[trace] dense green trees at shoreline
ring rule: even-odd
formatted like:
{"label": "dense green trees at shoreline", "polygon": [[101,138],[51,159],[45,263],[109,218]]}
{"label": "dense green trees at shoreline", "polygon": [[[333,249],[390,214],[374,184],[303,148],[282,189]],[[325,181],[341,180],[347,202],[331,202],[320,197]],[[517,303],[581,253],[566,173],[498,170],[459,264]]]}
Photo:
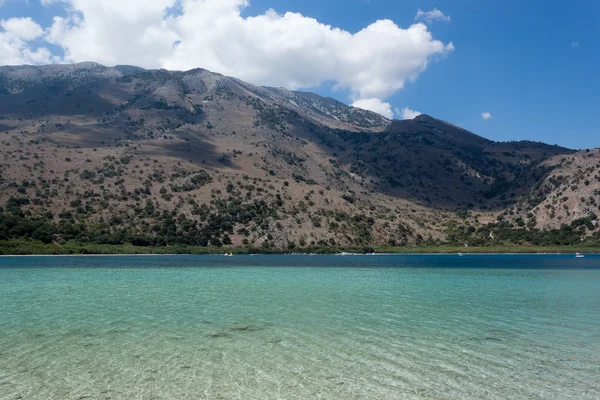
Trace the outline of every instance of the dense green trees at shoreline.
{"label": "dense green trees at shoreline", "polygon": [[[289,242],[283,247],[274,246],[266,242],[252,244],[246,240],[244,246],[233,248],[230,236],[234,234],[234,226],[246,226],[250,224],[268,224],[269,218],[275,217],[279,203],[268,204],[261,200],[252,202],[225,202],[219,206],[218,212],[210,212],[199,205],[194,213],[198,219],[192,220],[182,215],[154,209],[150,202],[142,212],[148,215],[142,226],[124,226],[115,221],[109,221],[91,226],[75,218],[71,212],[63,211],[57,220],[50,212],[40,215],[33,215],[23,208],[30,203],[27,198],[11,198],[0,211],[0,254],[213,254],[232,251],[239,253],[335,253],[343,252],[362,253],[382,252],[391,253],[495,252],[505,253],[516,252],[571,252],[575,251],[600,252],[600,232],[594,232],[596,215],[573,221],[570,225],[564,225],[559,229],[543,231],[529,227],[518,227],[502,221],[476,227],[467,224],[448,227],[446,241],[427,239],[410,244],[405,242],[398,243],[392,239],[384,246],[368,242],[360,245],[343,247],[323,241],[316,244],[297,243]],[[244,227],[237,232],[248,232]],[[363,236],[371,237],[370,231]],[[363,229],[370,229],[368,224]]]}
{"label": "dense green trees at shoreline", "polygon": [[145,247],[128,244],[118,245],[103,245],[88,243],[69,242],[63,245],[57,244],[46,244],[33,240],[14,239],[6,241],[0,241],[0,256],[5,255],[146,255],[196,254],[201,255],[231,253],[239,255],[244,254],[338,254],[342,253],[363,254],[455,254],[460,253],[473,254],[566,254],[580,252],[592,254],[596,253],[600,254],[600,246],[567,246],[545,247],[522,246],[486,247],[468,247],[436,246],[432,247],[424,246],[394,247],[308,247],[291,250],[287,249],[268,249],[252,247],[244,247],[238,248],[230,247],[226,248],[191,246],[157,246]]}

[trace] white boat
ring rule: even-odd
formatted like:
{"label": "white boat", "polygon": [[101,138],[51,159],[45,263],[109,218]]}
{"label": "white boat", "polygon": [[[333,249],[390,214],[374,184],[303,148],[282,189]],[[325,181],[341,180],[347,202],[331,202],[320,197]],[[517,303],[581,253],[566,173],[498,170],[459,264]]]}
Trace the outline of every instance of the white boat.
{"label": "white boat", "polygon": [[574,257],[578,258],[582,258],[586,257],[584,255],[580,253],[576,253],[576,256]]}
{"label": "white boat", "polygon": [[234,255],[231,253],[225,253],[224,255],[227,257],[231,257]]}
{"label": "white boat", "polygon": [[463,255],[463,253],[458,253],[458,256],[462,257]]}

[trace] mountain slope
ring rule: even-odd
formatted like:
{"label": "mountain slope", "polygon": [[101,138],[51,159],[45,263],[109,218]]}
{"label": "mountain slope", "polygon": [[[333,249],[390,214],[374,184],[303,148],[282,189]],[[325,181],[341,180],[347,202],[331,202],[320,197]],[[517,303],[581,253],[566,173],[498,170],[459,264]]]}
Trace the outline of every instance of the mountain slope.
{"label": "mountain slope", "polygon": [[570,151],[561,147],[529,142],[498,143],[488,140],[451,124],[422,115],[412,120],[394,121],[381,133],[360,136],[350,135],[345,137],[353,146],[343,159],[346,164],[375,181],[374,188],[393,196],[413,199],[427,205],[457,208],[501,209],[529,190],[549,169],[540,163],[547,158],[559,154],[569,154]]}
{"label": "mountain slope", "polygon": [[25,217],[46,215],[40,237],[51,241],[71,239],[116,242],[128,240],[197,243],[250,243],[269,247],[302,246],[312,243],[362,245],[444,240],[447,222],[457,221],[455,211],[473,210],[490,219],[530,191],[552,168],[550,157],[573,154],[567,149],[533,142],[496,143],[450,124],[424,115],[407,121],[390,121],[377,114],[310,93],[260,87],[200,69],[183,72],[143,69],[129,66],[105,67],[95,63],[69,65],[0,67],[0,203]]}
{"label": "mountain slope", "polygon": [[596,231],[600,226],[597,217],[600,213],[600,149],[582,151],[568,156],[557,156],[547,160],[544,164],[552,169],[527,195],[520,199],[519,203],[506,212],[505,216],[510,219],[519,220],[542,229],[557,229],[564,225],[570,225],[574,228],[580,228],[584,231]]}

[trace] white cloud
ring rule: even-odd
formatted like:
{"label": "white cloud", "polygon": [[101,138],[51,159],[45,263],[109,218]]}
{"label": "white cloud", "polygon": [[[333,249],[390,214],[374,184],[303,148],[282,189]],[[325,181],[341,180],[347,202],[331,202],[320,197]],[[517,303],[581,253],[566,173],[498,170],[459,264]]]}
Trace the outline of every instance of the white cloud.
{"label": "white cloud", "polygon": [[397,116],[404,120],[411,119],[413,119],[422,114],[421,112],[409,109],[408,107],[405,107],[401,109],[397,108],[395,110]]}
{"label": "white cloud", "polygon": [[483,112],[481,115],[484,120],[488,120],[492,118],[492,114],[488,112]]}
{"label": "white cloud", "polygon": [[393,119],[393,114],[392,109],[390,103],[384,102],[377,98],[368,98],[366,99],[359,99],[354,101],[353,106],[359,108],[375,112],[389,119]]}
{"label": "white cloud", "polygon": [[431,23],[435,21],[449,21],[451,20],[450,16],[445,15],[443,12],[436,8],[433,9],[433,10],[425,12],[419,9],[415,17],[415,21],[422,21],[427,23]]}
{"label": "white cloud", "polygon": [[[400,27],[390,20],[380,20],[355,33],[333,27],[297,13],[280,14],[272,10],[260,15],[245,17],[240,13],[250,4],[245,0],[41,0],[45,4],[62,2],[68,12],[68,17],[55,17],[53,25],[47,30],[46,40],[65,49],[64,62],[96,61],[107,65],[131,64],[149,68],[188,69],[199,67],[239,78],[255,84],[286,87],[292,89],[315,87],[325,82],[335,82],[334,89],[349,90],[352,101],[361,101],[391,115],[383,105],[385,99],[404,87],[406,81],[414,81],[430,62],[453,51],[455,46],[434,39],[424,23],[416,23],[406,28]],[[372,99],[378,99],[380,104],[376,105]]]}
{"label": "white cloud", "polygon": [[0,20],[0,27],[2,27],[6,34],[11,36],[25,41],[29,41],[37,38],[41,36],[44,32],[40,25],[35,22],[29,17],[25,18],[12,18],[8,20]]}
{"label": "white cloud", "polygon": [[43,36],[44,31],[40,25],[35,22],[30,18],[12,18],[7,20],[0,20],[0,65],[39,64],[44,64],[52,62],[53,58],[50,52],[47,48],[43,48],[32,49],[31,42]]}

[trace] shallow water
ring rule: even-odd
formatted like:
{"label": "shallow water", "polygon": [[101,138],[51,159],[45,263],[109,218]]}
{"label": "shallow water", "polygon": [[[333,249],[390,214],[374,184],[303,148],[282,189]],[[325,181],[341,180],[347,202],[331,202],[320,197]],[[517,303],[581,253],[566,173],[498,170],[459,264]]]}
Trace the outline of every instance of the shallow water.
{"label": "shallow water", "polygon": [[251,256],[238,257],[206,256],[167,256],[163,257],[46,257],[0,258],[0,399],[493,399],[600,399],[600,257],[576,259],[572,256]]}

